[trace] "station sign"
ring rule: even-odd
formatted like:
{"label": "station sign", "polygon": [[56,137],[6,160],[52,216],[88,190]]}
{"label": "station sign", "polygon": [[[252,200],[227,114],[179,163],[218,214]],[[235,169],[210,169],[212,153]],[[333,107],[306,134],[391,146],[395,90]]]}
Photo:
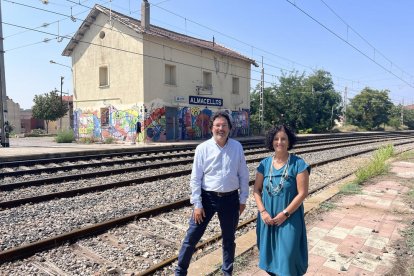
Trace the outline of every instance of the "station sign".
{"label": "station sign", "polygon": [[185,102],[185,97],[183,96],[175,96],[175,101],[178,102]]}
{"label": "station sign", "polygon": [[214,98],[197,96],[189,96],[189,104],[199,105],[212,106],[223,106],[223,99],[218,98]]}

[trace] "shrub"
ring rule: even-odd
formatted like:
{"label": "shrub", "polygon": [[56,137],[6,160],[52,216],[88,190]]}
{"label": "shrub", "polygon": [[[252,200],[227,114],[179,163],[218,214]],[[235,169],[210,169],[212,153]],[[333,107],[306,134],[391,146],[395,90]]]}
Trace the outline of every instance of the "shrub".
{"label": "shrub", "polygon": [[115,139],[116,138],[110,137],[108,137],[104,139],[104,143],[106,144],[110,144],[114,143]]}
{"label": "shrub", "polygon": [[44,135],[45,134],[46,134],[45,130],[41,129],[32,129],[30,133],[26,133],[25,136],[26,137],[39,137]]}
{"label": "shrub", "polygon": [[312,133],[312,128],[307,128],[309,129],[302,129],[297,132],[300,134],[308,134]]}
{"label": "shrub", "polygon": [[97,142],[100,142],[100,139],[93,137],[83,137],[79,139],[78,142],[81,143],[85,144],[89,144]]}
{"label": "shrub", "polygon": [[69,129],[70,130],[59,131],[55,140],[58,143],[72,143],[75,139],[75,138],[73,130]]}
{"label": "shrub", "polygon": [[394,153],[394,149],[392,145],[387,145],[389,146],[384,146],[380,148],[374,152],[373,159],[365,166],[356,171],[356,180],[351,183],[349,183],[340,188],[340,192],[344,194],[353,194],[360,193],[361,189],[359,185],[363,183],[369,179],[373,177],[381,174],[387,171],[389,166],[385,161],[390,158]]}
{"label": "shrub", "polygon": [[366,166],[358,170],[356,174],[357,180],[357,184],[360,184],[372,177],[379,175],[388,170],[388,165],[384,162],[393,155],[394,151],[394,149],[392,145],[388,145],[380,148],[374,153],[373,160]]}

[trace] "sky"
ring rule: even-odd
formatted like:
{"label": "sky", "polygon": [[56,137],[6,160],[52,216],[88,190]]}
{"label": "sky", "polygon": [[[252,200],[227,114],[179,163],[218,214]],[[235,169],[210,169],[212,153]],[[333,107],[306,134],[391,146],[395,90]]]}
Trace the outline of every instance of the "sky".
{"label": "sky", "polygon": [[[379,90],[390,90],[389,96],[394,104],[414,104],[414,0],[340,0],[259,0],[255,1],[237,0],[150,0],[150,23],[173,31],[208,40],[212,40],[257,61],[261,65],[263,60],[266,87],[278,83],[278,77],[293,71],[308,76],[320,69],[331,73],[337,91],[351,99],[366,87]],[[141,0],[1,0],[3,41],[6,81],[6,95],[25,109],[32,108],[34,96],[61,89],[61,77],[64,77],[62,88],[63,94],[72,95],[71,57],[61,56],[65,47],[93,6],[99,4],[140,20]],[[251,87],[255,87],[260,80],[260,68],[252,67]]]}

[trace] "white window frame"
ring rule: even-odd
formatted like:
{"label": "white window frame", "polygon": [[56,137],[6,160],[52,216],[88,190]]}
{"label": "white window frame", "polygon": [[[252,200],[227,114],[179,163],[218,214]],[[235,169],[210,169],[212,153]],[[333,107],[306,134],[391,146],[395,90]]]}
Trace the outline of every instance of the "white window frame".
{"label": "white window frame", "polygon": [[203,71],[203,89],[206,90],[211,90],[212,92],[212,73],[207,71]]}
{"label": "white window frame", "polygon": [[165,64],[165,76],[164,83],[167,85],[174,85],[174,87],[177,83],[176,79],[177,75],[176,75],[177,70],[176,65],[169,64]]}
{"label": "white window frame", "polygon": [[232,77],[232,94],[236,94],[239,95],[240,93],[240,79],[237,77]]}
{"label": "white window frame", "polygon": [[[99,67],[98,75],[99,79],[99,87],[108,87],[109,85],[109,66],[107,65],[102,65],[100,66]],[[104,71],[105,69],[106,71],[106,72]],[[107,80],[106,81],[106,82],[103,81]],[[105,75],[107,76],[104,76]],[[106,79],[103,79],[104,78]]]}

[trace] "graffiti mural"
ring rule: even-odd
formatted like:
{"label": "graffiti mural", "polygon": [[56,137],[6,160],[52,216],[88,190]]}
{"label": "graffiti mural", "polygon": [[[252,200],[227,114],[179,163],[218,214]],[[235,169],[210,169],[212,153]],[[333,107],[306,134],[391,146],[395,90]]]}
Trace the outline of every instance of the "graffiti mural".
{"label": "graffiti mural", "polygon": [[233,111],[231,114],[233,121],[233,129],[231,135],[233,137],[241,137],[248,136],[249,134],[249,111],[247,110],[244,110],[240,111]]}
{"label": "graffiti mural", "polygon": [[207,108],[202,110],[198,107],[183,107],[179,112],[179,121],[181,124],[180,128],[181,132],[181,140],[193,140],[211,137],[209,126],[209,121],[212,114],[212,111]]}
{"label": "graffiti mural", "polygon": [[146,119],[144,121],[144,126],[147,138],[147,140],[155,142],[162,141],[166,141],[166,135],[165,130],[166,126],[165,111],[165,107],[160,107],[162,108],[156,108],[148,111],[148,115]]}
{"label": "graffiti mural", "polygon": [[104,139],[110,137],[112,137],[120,141],[125,141],[134,142],[137,137],[136,132],[137,123],[140,118],[138,109],[119,110],[112,106],[111,106],[109,114],[109,125],[106,132],[102,135]]}
{"label": "graffiti mural", "polygon": [[[107,106],[98,110],[88,110],[84,111],[80,109],[74,110],[74,127],[77,139],[84,138],[89,138],[98,139],[103,141],[108,138],[112,138],[117,141],[126,142],[161,142],[166,141],[166,108],[160,100],[149,103],[149,105],[136,105],[132,106],[128,109],[122,110],[114,106]],[[207,108],[202,109],[199,107],[183,107],[176,108],[177,112],[173,114],[177,123],[179,134],[177,137],[180,140],[188,140],[207,139],[211,137],[209,126],[210,119],[214,112]],[[233,126],[231,137],[237,137],[248,136],[249,132],[249,110],[234,111],[224,110],[232,116]],[[140,131],[136,130],[140,126]]]}
{"label": "graffiti mural", "polygon": [[101,136],[101,127],[100,122],[98,118],[97,111],[90,111],[82,112],[80,110],[75,112],[81,112],[76,116],[79,120],[77,124],[78,128],[77,131],[80,139],[81,138],[100,138]]}

